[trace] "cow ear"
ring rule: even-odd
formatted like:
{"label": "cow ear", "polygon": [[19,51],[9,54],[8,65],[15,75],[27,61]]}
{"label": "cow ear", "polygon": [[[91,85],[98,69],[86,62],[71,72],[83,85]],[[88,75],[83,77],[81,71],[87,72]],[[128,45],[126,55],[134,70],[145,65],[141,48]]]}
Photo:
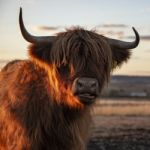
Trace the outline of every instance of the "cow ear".
{"label": "cow ear", "polygon": [[112,48],[112,69],[116,69],[115,68],[120,66],[125,62],[127,62],[130,57],[131,53],[131,51],[126,49],[124,49]]}
{"label": "cow ear", "polygon": [[29,47],[29,55],[31,59],[37,62],[38,62],[42,63],[41,62],[49,64],[50,63],[51,63],[50,57],[50,53],[52,44],[31,44]]}
{"label": "cow ear", "polygon": [[129,59],[130,55],[131,54],[129,49],[132,49],[137,47],[139,43],[140,39],[140,37],[138,33],[135,29],[136,28],[132,27],[133,30],[135,35],[135,40],[132,42],[126,42],[114,39],[108,38],[107,37],[107,42],[108,42],[111,48],[112,52],[112,68],[114,68],[118,66],[121,66],[123,62],[125,62]]}

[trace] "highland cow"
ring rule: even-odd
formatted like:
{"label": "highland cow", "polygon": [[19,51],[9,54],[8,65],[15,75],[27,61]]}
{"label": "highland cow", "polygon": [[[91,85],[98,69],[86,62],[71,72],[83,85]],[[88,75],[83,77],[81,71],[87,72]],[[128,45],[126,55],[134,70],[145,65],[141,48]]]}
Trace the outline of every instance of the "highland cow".
{"label": "highland cow", "polygon": [[28,51],[29,55],[29,60],[16,60],[9,63],[1,70],[0,75],[0,150],[85,150],[89,138],[91,119],[91,110],[105,83],[108,83],[110,75],[113,69],[129,59],[130,53],[130,49],[137,47],[139,40],[139,36],[136,30],[133,28],[136,37],[134,42],[126,42],[113,39],[100,35],[93,31],[89,31],[79,27],[70,29],[58,34],[55,36],[41,36],[37,37],[30,34],[25,27],[22,18],[22,11],[20,8],[19,22],[22,35],[31,44]]}

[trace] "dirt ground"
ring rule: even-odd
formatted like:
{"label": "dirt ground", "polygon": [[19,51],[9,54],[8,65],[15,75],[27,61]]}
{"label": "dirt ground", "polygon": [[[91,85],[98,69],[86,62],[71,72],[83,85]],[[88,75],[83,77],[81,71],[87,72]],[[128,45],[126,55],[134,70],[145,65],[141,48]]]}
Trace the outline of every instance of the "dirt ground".
{"label": "dirt ground", "polygon": [[95,115],[94,118],[93,133],[90,141],[88,146],[88,150],[150,150],[150,116],[131,116],[133,115],[127,116],[118,116],[120,115],[105,116]]}
{"label": "dirt ground", "polygon": [[92,137],[88,146],[88,150],[150,150],[150,116],[139,116],[141,117],[133,116],[95,116],[94,119],[95,124],[93,128],[93,133]]}

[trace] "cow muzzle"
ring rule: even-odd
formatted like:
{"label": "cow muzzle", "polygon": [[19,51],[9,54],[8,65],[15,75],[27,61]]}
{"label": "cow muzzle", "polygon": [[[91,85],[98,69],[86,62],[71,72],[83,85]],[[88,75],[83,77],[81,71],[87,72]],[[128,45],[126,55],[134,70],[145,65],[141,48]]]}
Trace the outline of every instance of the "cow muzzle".
{"label": "cow muzzle", "polygon": [[84,104],[92,104],[96,99],[98,95],[99,87],[98,80],[94,78],[81,77],[83,78],[78,78],[74,80],[72,88],[74,94],[80,101],[81,102]]}

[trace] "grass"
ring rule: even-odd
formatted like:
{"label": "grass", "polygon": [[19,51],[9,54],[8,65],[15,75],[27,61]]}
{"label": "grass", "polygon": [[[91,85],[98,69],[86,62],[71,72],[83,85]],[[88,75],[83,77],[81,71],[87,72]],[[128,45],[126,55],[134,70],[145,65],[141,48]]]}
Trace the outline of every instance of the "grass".
{"label": "grass", "polygon": [[95,107],[94,108],[93,113],[96,115],[103,115],[107,116],[116,115],[122,116],[127,115],[139,115],[137,116],[142,115],[140,116],[146,115],[146,116],[150,115],[150,100],[143,99],[139,100],[133,99],[114,99],[116,100],[108,99],[102,99],[97,102]]}

